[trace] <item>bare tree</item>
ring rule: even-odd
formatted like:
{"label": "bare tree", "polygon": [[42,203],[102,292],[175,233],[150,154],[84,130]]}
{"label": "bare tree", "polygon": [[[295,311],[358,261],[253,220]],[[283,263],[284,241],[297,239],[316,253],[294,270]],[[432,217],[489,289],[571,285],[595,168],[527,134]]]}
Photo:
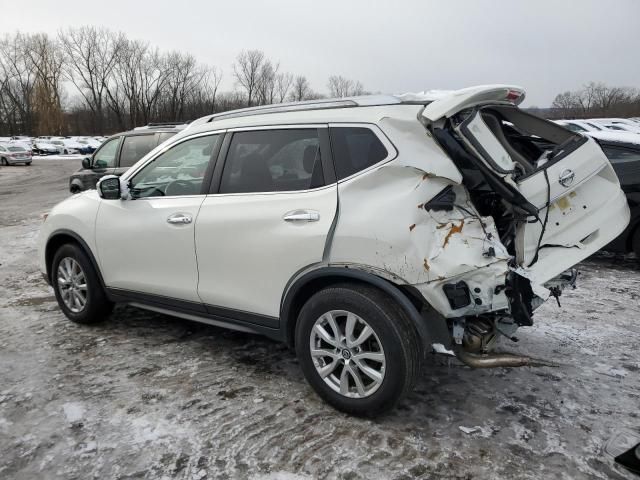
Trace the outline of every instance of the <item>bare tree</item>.
{"label": "bare tree", "polygon": [[238,85],[246,91],[246,102],[247,106],[251,106],[254,101],[256,92],[260,82],[260,78],[265,57],[264,53],[259,50],[244,50],[239,53],[233,66],[235,79]]}
{"label": "bare tree", "polygon": [[310,86],[309,82],[305,76],[300,75],[295,77],[292,90],[291,97],[291,101],[300,101],[308,99],[313,93]]}
{"label": "bare tree", "polygon": [[292,86],[293,82],[293,74],[286,72],[288,73],[279,73],[276,77],[276,86],[275,84],[276,95],[278,103],[284,102]]}
{"label": "bare tree", "polygon": [[62,104],[62,78],[64,63],[64,57],[58,43],[45,34],[34,34],[25,37],[23,52],[31,68],[36,74],[36,81],[33,101],[37,116],[37,123],[32,131],[36,134],[41,134],[46,132],[61,133],[63,127]]}
{"label": "bare tree", "polygon": [[189,96],[195,89],[200,88],[207,75],[207,70],[199,66],[193,55],[176,52],[170,52],[165,59],[165,68],[167,73],[166,92],[166,100],[165,104],[167,108],[165,113],[170,121],[182,121],[183,119],[185,106]]}
{"label": "bare tree", "polygon": [[105,99],[105,91],[112,78],[112,74],[114,69],[125,39],[123,35],[111,31],[90,26],[78,27],[59,32],[59,40],[66,57],[66,68],[67,78],[75,85],[93,114],[95,131],[101,131],[103,127],[103,114]]}
{"label": "bare tree", "polygon": [[34,126],[34,118],[35,112],[33,102],[34,92],[37,80],[37,76],[25,52],[27,48],[27,39],[19,33],[13,36],[7,36],[0,41],[0,68],[2,75],[1,93],[3,109],[5,113],[6,120],[12,133],[21,133],[31,131]]}
{"label": "bare tree", "polygon": [[270,60],[265,60],[261,66],[258,78],[256,93],[257,103],[261,105],[269,104],[273,104],[275,101],[277,81],[277,77],[279,68],[279,64],[273,64]]}
{"label": "bare tree", "polygon": [[331,97],[341,98],[351,96],[356,96],[364,94],[364,88],[360,81],[354,81],[338,75],[329,76],[328,85]]}
{"label": "bare tree", "polygon": [[581,90],[564,92],[556,96],[552,104],[554,110],[553,117],[570,118],[575,117],[586,118],[596,116],[631,116],[640,114],[640,93],[637,89],[625,87],[610,87],[600,82],[588,82]]}

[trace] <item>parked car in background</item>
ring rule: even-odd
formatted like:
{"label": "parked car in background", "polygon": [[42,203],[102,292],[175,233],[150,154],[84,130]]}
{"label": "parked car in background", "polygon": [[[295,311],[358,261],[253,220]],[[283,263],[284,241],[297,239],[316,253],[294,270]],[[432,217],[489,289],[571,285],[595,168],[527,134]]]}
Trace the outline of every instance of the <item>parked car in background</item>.
{"label": "parked car in background", "polygon": [[609,123],[601,122],[600,124],[604,126],[606,129],[616,131],[629,132],[637,134],[640,134],[640,125],[634,126],[625,124],[617,123]]}
{"label": "parked car in background", "polygon": [[47,141],[38,140],[36,139],[32,146],[32,153],[35,155],[53,155],[58,154],[58,147],[52,144]]}
{"label": "parked car in background", "polygon": [[589,122],[604,126],[604,127],[612,130],[621,131],[630,131],[636,133],[640,133],[640,123],[633,119],[619,118],[594,118],[588,120]]}
{"label": "parked car in background", "polygon": [[632,144],[640,144],[640,135],[631,132],[625,131],[605,130],[598,131],[580,132],[597,140],[621,142]]}
{"label": "parked car in background", "polygon": [[[471,367],[524,366],[535,362],[531,357],[495,353],[498,338],[512,338],[519,326],[532,326],[534,310],[575,282],[578,274],[572,267],[614,239],[628,224],[629,208],[613,168],[596,141],[518,109],[525,92],[517,86],[486,85],[430,97],[368,96],[265,106],[203,117],[150,153],[121,176],[102,177],[96,190],[74,195],[54,207],[42,225],[38,243],[38,262],[44,278],[51,284],[62,312],[73,322],[94,324],[108,316],[117,302],[232,329],[263,334],[294,347],[304,375],[319,395],[333,406],[351,414],[373,416],[390,409],[409,392],[434,348],[452,354]],[[94,165],[108,146],[111,160],[132,136],[107,141],[94,156]]]}
{"label": "parked car in background", "polygon": [[605,130],[604,126],[591,122],[584,120],[555,120],[555,124],[556,123],[563,126],[572,131],[577,132],[583,132],[600,131]]}
{"label": "parked car in background", "polygon": [[100,147],[101,143],[90,137],[72,137],[71,140],[75,141],[79,144],[83,146],[86,151],[81,152],[83,153],[93,153],[96,149]]}
{"label": "parked car in background", "polygon": [[638,261],[640,262],[640,140],[634,143],[608,139],[600,139],[599,142],[603,151],[611,163],[620,181],[621,186],[626,195],[631,214],[630,223],[620,236],[603,248],[604,250],[623,253],[634,252]]}
{"label": "parked car in background", "polygon": [[61,138],[52,138],[49,142],[54,145],[58,148],[58,154],[89,154],[92,150],[86,145],[81,144],[74,140],[65,138]]}
{"label": "parked car in background", "polygon": [[20,145],[12,143],[2,143],[0,146],[0,165],[6,166],[18,164],[31,165],[32,159],[31,151]]}
{"label": "parked car in background", "polygon": [[90,158],[83,159],[81,169],[71,175],[69,183],[70,193],[76,193],[89,189],[94,189],[98,180],[104,175],[120,175],[158,145],[170,138],[186,127],[184,124],[151,124],[151,125],[115,135],[109,138],[100,145]]}

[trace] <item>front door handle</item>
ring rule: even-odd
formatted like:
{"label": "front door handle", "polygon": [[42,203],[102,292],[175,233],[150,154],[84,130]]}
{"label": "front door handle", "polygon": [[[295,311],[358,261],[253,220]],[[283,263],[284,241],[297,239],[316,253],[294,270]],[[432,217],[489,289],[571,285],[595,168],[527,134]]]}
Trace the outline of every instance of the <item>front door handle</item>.
{"label": "front door handle", "polygon": [[193,221],[191,215],[186,214],[182,213],[177,213],[172,215],[167,218],[167,223],[174,224],[189,224]]}
{"label": "front door handle", "polygon": [[287,222],[312,222],[319,221],[320,217],[319,211],[311,210],[294,210],[284,214],[283,220]]}

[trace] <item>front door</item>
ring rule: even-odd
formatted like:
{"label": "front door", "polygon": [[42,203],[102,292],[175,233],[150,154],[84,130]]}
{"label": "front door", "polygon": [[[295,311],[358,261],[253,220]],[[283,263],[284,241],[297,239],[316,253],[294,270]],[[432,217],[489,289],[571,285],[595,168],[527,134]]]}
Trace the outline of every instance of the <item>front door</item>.
{"label": "front door", "polygon": [[288,282],[300,271],[322,261],[328,234],[337,211],[337,188],[330,164],[327,129],[314,127],[299,128],[274,127],[270,129],[237,131],[225,142],[228,146],[224,165],[216,166],[218,183],[202,205],[196,226],[196,247],[200,277],[198,292],[212,314],[231,316],[269,327],[277,327],[281,299]]}
{"label": "front door", "polygon": [[171,146],[127,178],[131,198],[126,200],[102,200],[96,221],[96,240],[101,271],[107,287],[191,302],[201,305],[197,293],[198,273],[195,254],[194,239],[195,220],[205,196],[203,182],[220,135],[213,134],[188,138]]}

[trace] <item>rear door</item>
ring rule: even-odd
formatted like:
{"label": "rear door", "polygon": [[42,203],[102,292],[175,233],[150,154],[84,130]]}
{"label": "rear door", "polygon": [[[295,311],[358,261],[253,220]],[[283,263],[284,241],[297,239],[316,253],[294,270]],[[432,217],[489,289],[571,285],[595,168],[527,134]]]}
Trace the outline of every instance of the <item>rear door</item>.
{"label": "rear door", "polygon": [[449,125],[472,153],[511,189],[519,194],[535,208],[537,214],[519,225],[516,237],[516,251],[518,263],[523,266],[529,266],[543,278],[555,275],[592,253],[620,233],[628,220],[628,212],[616,175],[603,152],[594,140],[522,111],[514,105],[524,97],[524,92],[517,87],[500,86],[477,90],[461,96],[445,99],[443,105],[438,106],[439,100],[426,107],[423,116],[432,122],[448,119]]}
{"label": "rear door", "polygon": [[277,329],[280,304],[284,290],[292,277],[304,268],[322,261],[327,238],[337,211],[337,188],[332,167],[326,126],[306,125],[237,130],[228,133],[214,175],[211,192],[203,202],[196,224],[195,236],[199,275],[198,294],[212,314],[244,318],[248,322]]}

